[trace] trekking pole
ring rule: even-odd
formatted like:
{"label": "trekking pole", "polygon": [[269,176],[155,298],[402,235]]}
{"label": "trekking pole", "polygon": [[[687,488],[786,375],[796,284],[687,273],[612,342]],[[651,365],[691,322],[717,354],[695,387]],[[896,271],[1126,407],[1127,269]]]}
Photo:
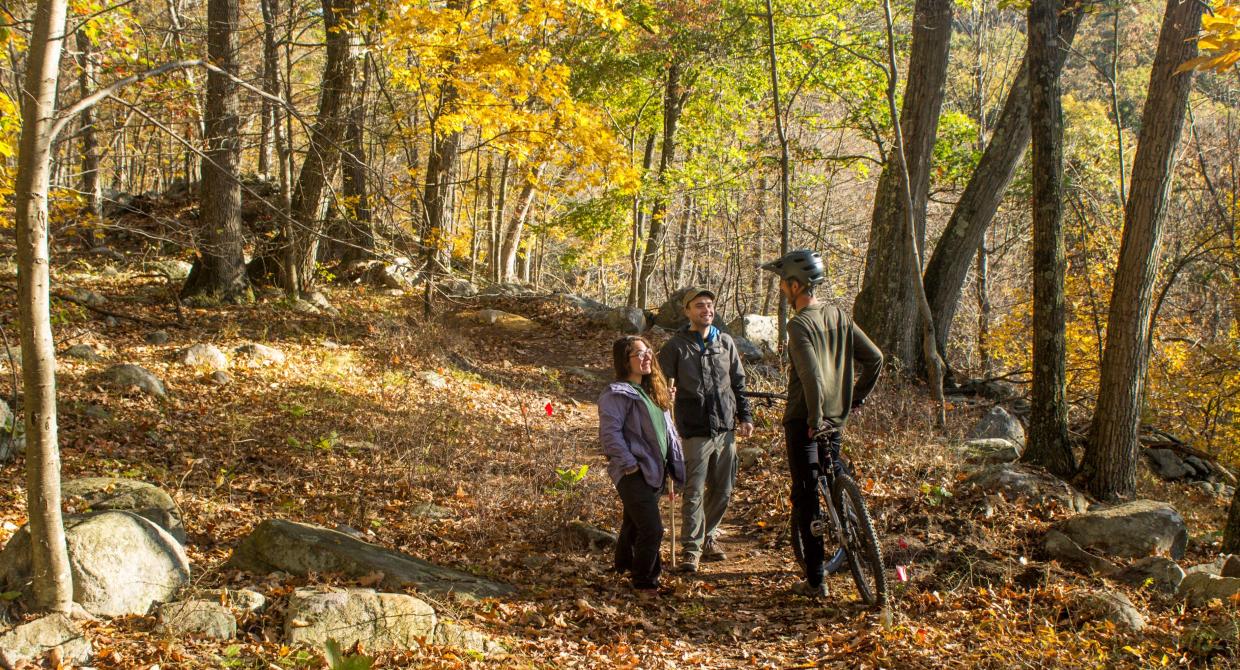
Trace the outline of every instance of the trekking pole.
{"label": "trekking pole", "polygon": [[[677,554],[676,531],[677,522],[676,515],[676,507],[674,476],[669,479],[669,504],[671,508],[671,547],[670,551],[671,555],[671,565],[674,570],[677,566]],[[676,391],[675,378],[671,378],[670,393],[674,401]]]}

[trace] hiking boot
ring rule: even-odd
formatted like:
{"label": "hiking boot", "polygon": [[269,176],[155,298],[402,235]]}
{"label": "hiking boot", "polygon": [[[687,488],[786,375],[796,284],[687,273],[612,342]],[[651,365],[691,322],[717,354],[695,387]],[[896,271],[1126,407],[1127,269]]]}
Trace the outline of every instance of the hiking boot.
{"label": "hiking boot", "polygon": [[725,552],[721,549],[716,541],[712,538],[707,538],[704,547],[701,560],[709,562],[719,562],[727,559]]}
{"label": "hiking boot", "polygon": [[694,573],[698,572],[699,566],[699,560],[698,556],[690,554],[683,554],[677,567],[677,571],[681,573]]}
{"label": "hiking boot", "polygon": [[814,599],[825,597],[828,595],[828,589],[825,581],[817,586],[811,585],[806,579],[795,583],[790,590],[795,594]]}

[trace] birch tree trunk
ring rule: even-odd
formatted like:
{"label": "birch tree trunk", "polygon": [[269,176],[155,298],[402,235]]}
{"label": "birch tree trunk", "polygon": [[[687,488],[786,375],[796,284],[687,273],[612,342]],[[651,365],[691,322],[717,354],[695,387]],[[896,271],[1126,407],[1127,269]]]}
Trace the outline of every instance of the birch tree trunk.
{"label": "birch tree trunk", "polygon": [[49,308],[50,286],[48,235],[48,197],[52,129],[61,56],[65,38],[66,0],[40,0],[35,8],[23,94],[20,99],[22,124],[14,198],[18,268],[18,291],[26,445],[26,471],[33,593],[37,609],[67,612],[71,609],[73,590],[61,509],[60,459],[58,446],[54,343]]}

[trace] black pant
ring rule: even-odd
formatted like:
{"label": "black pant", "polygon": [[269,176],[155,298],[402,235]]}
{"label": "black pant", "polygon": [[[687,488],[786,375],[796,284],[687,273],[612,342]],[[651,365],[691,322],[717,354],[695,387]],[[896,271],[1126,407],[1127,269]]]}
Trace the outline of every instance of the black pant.
{"label": "black pant", "polygon": [[[813,534],[811,524],[822,513],[817,487],[820,461],[819,444],[809,436],[807,421],[795,420],[784,424],[787,455],[791,476],[791,494],[793,518],[800,536],[805,562],[805,578],[811,585],[816,586],[823,582],[825,562],[824,538]],[[831,445],[838,457],[840,435],[837,430],[831,438]]]}
{"label": "black pant", "polygon": [[657,588],[662,568],[660,548],[664,531],[659,508],[659,490],[648,485],[640,471],[623,477],[616,486],[623,505],[623,520],[619,534],[615,557],[615,569],[619,572],[630,571],[634,588]]}

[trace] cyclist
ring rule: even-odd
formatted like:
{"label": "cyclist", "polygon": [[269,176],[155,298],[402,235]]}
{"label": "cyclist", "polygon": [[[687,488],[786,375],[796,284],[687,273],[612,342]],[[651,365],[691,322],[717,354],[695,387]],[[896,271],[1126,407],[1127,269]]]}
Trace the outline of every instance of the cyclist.
{"label": "cyclist", "polygon": [[681,485],[685,478],[684,461],[679,437],[670,416],[671,397],[649,341],[639,336],[625,336],[613,343],[613,364],[616,378],[598,398],[599,435],[608,463],[608,472],[623,503],[623,520],[616,548],[614,570],[619,573],[629,572],[633,587],[641,594],[657,596],[661,571],[660,547],[664,531],[659,510],[659,496],[666,490],[665,482],[668,476]]}
{"label": "cyclist", "polygon": [[851,410],[860,406],[875,386],[881,371],[883,355],[860,328],[840,309],[817,301],[814,288],[825,281],[825,271],[820,254],[811,250],[796,250],[760,267],[778,274],[780,291],[796,313],[789,321],[787,350],[789,358],[787,401],[783,421],[790,473],[793,514],[804,550],[805,579],[792,586],[792,592],[809,597],[819,597],[827,594],[824,572],[824,543],[822,537],[814,535],[810,526],[820,513],[817,489],[819,454],[815,437],[822,433],[829,441],[830,448],[838,451],[843,428]]}
{"label": "cyclist", "polygon": [[731,337],[712,325],[715,317],[714,293],[705,288],[691,287],[683,293],[682,306],[689,323],[674,334],[659,351],[658,360],[661,369],[676,388],[674,402],[676,427],[683,440],[687,476],[682,497],[683,523],[681,572],[697,572],[699,561],[724,561],[727,557],[717,543],[718,527],[726,511],[737,474],[736,434],[748,438],[754,429],[748,399],[742,395],[745,385],[745,374],[737,347]]}

